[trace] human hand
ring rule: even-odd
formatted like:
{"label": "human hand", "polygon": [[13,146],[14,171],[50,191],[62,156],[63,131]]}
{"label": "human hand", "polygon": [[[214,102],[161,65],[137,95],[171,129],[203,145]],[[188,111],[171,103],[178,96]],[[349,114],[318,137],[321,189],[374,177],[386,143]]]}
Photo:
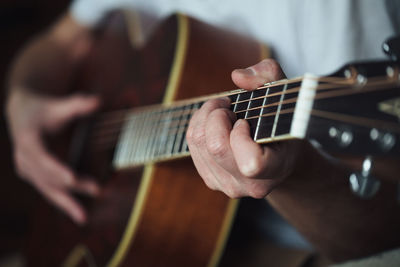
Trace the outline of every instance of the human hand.
{"label": "human hand", "polygon": [[[190,122],[187,134],[187,140],[193,161],[200,175],[208,187],[214,190],[218,190],[233,198],[248,196],[256,198],[264,198],[276,186],[292,174],[295,168],[302,142],[298,141],[290,141],[262,146],[254,142],[250,135],[250,129],[248,123],[244,120],[236,120],[235,114],[229,110],[231,100],[227,98],[209,100],[194,114]],[[285,77],[281,68],[276,62],[270,59],[266,59],[257,64],[246,69],[239,69],[232,72],[232,79],[237,86],[250,90],[260,86],[265,83],[281,79]]]}
{"label": "human hand", "polygon": [[99,193],[99,187],[93,180],[87,179],[79,179],[74,172],[58,160],[45,148],[42,137],[44,133],[51,133],[61,129],[66,123],[74,118],[87,114],[95,110],[98,106],[99,102],[96,97],[90,96],[76,95],[64,98],[57,98],[41,96],[33,94],[23,89],[17,88],[13,88],[10,93],[7,104],[7,113],[9,128],[13,143],[14,160],[17,173],[20,177],[33,185],[46,198],[53,204],[62,210],[73,219],[76,223],[81,224],[86,223],[86,215],[84,210],[70,193],[75,192],[79,192],[87,195],[94,196]]}

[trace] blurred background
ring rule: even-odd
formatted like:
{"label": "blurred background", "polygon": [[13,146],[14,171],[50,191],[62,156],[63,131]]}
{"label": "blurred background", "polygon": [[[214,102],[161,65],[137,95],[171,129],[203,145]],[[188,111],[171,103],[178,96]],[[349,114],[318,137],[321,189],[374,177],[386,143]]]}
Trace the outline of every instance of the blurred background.
{"label": "blurred background", "polygon": [[1,89],[0,98],[2,115],[0,119],[0,146],[1,150],[0,163],[0,256],[0,266],[18,266],[21,259],[19,256],[25,245],[26,236],[29,231],[30,214],[33,210],[33,202],[38,195],[31,187],[18,178],[14,172],[10,142],[4,117],[5,99],[7,90],[6,85],[6,79],[9,66],[16,54],[26,42],[36,34],[44,29],[66,9],[70,1],[68,0],[59,0],[55,1],[51,0],[0,0],[0,81]]}

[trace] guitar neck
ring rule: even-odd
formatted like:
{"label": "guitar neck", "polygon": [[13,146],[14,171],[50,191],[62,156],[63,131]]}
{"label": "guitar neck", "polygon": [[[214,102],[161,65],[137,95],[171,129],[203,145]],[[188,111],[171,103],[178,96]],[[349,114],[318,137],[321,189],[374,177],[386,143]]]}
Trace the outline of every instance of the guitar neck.
{"label": "guitar neck", "polygon": [[[236,115],[238,119],[245,119],[249,123],[252,137],[257,143],[266,143],[284,139],[299,138],[304,138],[306,129],[307,120],[304,109],[312,109],[312,95],[317,84],[316,79],[311,77],[310,79],[303,79],[283,80],[267,84],[253,91],[237,90],[200,98],[176,102],[169,106],[156,106],[141,108],[127,112],[124,116],[122,125],[113,160],[114,167],[118,169],[137,166],[150,162],[160,161],[183,157],[190,155],[189,149],[185,138],[190,119],[195,111],[199,109],[206,100],[219,97],[228,96],[231,101],[231,109]],[[297,109],[304,110],[296,115],[296,102],[301,102]],[[306,94],[299,94],[299,91],[306,91]],[[299,90],[302,84],[304,90]],[[295,119],[298,123],[293,123]]]}
{"label": "guitar neck", "polygon": [[208,99],[226,96],[231,100],[231,109],[238,119],[244,119],[249,123],[251,135],[255,142],[262,144],[277,141],[298,138],[312,139],[323,146],[329,152],[340,152],[356,154],[371,154],[375,155],[388,154],[398,155],[400,150],[400,125],[399,70],[391,71],[387,62],[361,63],[359,68],[374,67],[373,75],[368,74],[369,80],[353,70],[359,65],[348,65],[338,73],[345,73],[344,77],[338,76],[316,77],[307,73],[304,77],[290,80],[283,80],[267,84],[253,91],[237,90],[200,98],[176,102],[168,106],[153,106],[125,112],[113,160],[114,167],[118,169],[136,166],[151,162],[183,157],[190,154],[185,137],[191,116]]}

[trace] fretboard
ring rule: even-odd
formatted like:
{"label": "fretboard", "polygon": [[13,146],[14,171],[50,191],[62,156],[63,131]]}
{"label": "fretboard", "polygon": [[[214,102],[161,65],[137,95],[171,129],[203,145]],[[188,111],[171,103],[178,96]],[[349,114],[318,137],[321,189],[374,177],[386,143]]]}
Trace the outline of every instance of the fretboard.
{"label": "fretboard", "polygon": [[[278,140],[304,137],[307,120],[304,116],[304,111],[312,106],[312,93],[307,92],[315,90],[304,90],[299,94],[302,79],[295,80],[284,80],[268,84],[253,91],[237,90],[207,97],[176,102],[170,106],[156,106],[129,111],[125,115],[115,151],[113,162],[114,167],[119,169],[141,165],[146,163],[188,156],[190,152],[185,138],[189,122],[192,116],[202,105],[208,99],[225,96],[231,98],[231,109],[236,115],[238,119],[245,119],[249,123],[253,139],[259,143],[266,143]],[[303,93],[303,105],[296,105]],[[307,83],[310,88],[314,86],[311,78]],[[296,114],[295,109],[300,109]],[[294,118],[298,118],[295,124]]]}

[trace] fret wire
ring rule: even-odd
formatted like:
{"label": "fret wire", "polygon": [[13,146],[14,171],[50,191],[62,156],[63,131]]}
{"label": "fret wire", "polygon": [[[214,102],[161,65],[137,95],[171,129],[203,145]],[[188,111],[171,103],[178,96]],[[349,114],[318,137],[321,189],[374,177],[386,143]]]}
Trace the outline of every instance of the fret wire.
{"label": "fret wire", "polygon": [[[283,101],[279,102],[281,106],[283,105],[282,104],[290,102],[286,100]],[[320,97],[323,98],[325,98],[325,94],[324,97]],[[335,94],[331,94],[332,96]],[[348,91],[347,91],[347,92],[351,93]],[[354,94],[353,91],[352,94]],[[243,111],[238,111],[241,112]],[[255,117],[250,117],[253,118]],[[287,91],[289,91],[288,89]],[[282,107],[280,108],[282,109]],[[250,119],[249,117],[248,119]]]}
{"label": "fret wire", "polygon": [[137,128],[136,128],[138,124],[137,122],[138,116],[134,115],[136,114],[131,114],[130,117],[129,121],[129,125],[128,129],[130,133],[130,134],[127,135],[126,140],[127,138],[126,143],[125,145],[127,150],[127,154],[126,157],[128,161],[131,161],[133,156],[133,153],[135,148],[134,141],[138,139],[136,135],[137,133]]}
{"label": "fret wire", "polygon": [[139,125],[136,125],[137,128],[138,126],[137,137],[135,140],[133,148],[132,146],[131,148],[132,152],[131,161],[138,162],[140,161],[140,159],[142,152],[142,145],[144,141],[143,134],[144,133],[146,129],[145,124],[147,112],[144,112],[140,113],[138,118],[139,120]]}
{"label": "fret wire", "polygon": [[161,110],[157,110],[156,112],[155,121],[156,119],[155,128],[154,126],[152,130],[153,134],[152,137],[150,141],[151,142],[149,152],[149,157],[152,159],[156,158],[155,157],[155,151],[157,144],[159,136],[158,133],[159,131],[162,114]]}
{"label": "fret wire", "polygon": [[[317,89],[317,90],[322,89],[335,89],[348,88],[348,86],[337,87],[337,86],[326,85],[327,86],[323,87],[324,85],[319,85],[319,86]],[[231,103],[232,105],[248,101],[247,98],[246,100],[238,101],[237,100]],[[239,93],[232,94],[229,96],[236,96],[236,98],[238,98],[240,94],[248,92],[249,91],[244,91],[244,92],[237,94]],[[105,124],[108,122],[106,121],[107,122],[98,123],[94,126],[97,127],[102,127],[101,125]],[[276,86],[262,87],[261,87],[256,90],[260,89],[265,88],[274,88],[279,86],[277,84]],[[298,88],[300,87],[296,87],[289,90],[292,92],[294,92],[298,91]],[[268,96],[270,97],[282,94],[280,93],[276,93],[272,94]],[[101,116],[111,116],[107,113],[105,113]],[[254,100],[260,99],[264,97],[256,97],[258,98],[254,98]],[[294,81],[290,83],[288,84],[292,84],[296,82]],[[242,110],[244,111],[238,111],[241,112],[246,112],[246,110]],[[118,113],[125,112],[123,111],[118,111]],[[288,89],[286,93],[290,93]],[[257,108],[253,108],[249,110],[256,109]]]}
{"label": "fret wire", "polygon": [[157,157],[163,154],[165,152],[161,149],[165,148],[166,136],[167,138],[166,132],[169,126],[167,128],[166,123],[170,123],[170,118],[171,110],[169,109],[163,109],[161,113],[160,123],[159,124],[159,128],[158,132],[160,132],[157,145],[156,148],[155,154],[156,156]]}
{"label": "fret wire", "polygon": [[250,107],[252,99],[254,92],[255,91],[252,91],[249,98],[246,110],[245,116],[244,118],[246,119],[248,115],[248,111]]}
{"label": "fret wire", "polygon": [[287,89],[288,84],[285,84],[283,89],[282,92],[280,99],[280,104],[278,106],[274,122],[272,130],[271,137],[274,137],[275,135],[277,125],[281,108],[282,104],[286,89]]}
{"label": "fret wire", "polygon": [[[347,88],[356,82],[352,79],[332,77],[320,77],[316,79],[330,84],[320,84],[316,90]],[[101,123],[96,123],[94,127],[103,127],[100,125],[112,123],[121,121],[119,119],[115,121],[115,117],[119,117],[120,113],[126,113],[131,111],[136,112],[140,112],[135,107],[134,109],[113,111],[102,113],[101,116],[106,117],[110,117],[113,119],[106,119],[108,120],[100,119]],[[258,89],[269,88],[273,88],[278,86],[284,83],[291,84],[301,81],[302,77],[297,78],[285,81],[285,80],[280,81],[273,83],[267,84],[261,87],[257,88]],[[383,76],[374,78],[374,85],[379,85],[383,83],[387,83],[388,80],[394,84],[397,82],[390,80],[387,76]],[[231,96],[239,94],[236,92],[229,94],[225,94],[225,96]],[[181,105],[178,100],[175,105]],[[338,88],[337,84],[342,85]],[[366,86],[370,86],[369,82]],[[146,109],[142,107],[138,109]],[[114,114],[118,116],[113,116]],[[186,102],[187,100],[183,100]],[[368,80],[371,81],[371,79]]]}
{"label": "fret wire", "polygon": [[[191,118],[190,113],[185,113],[187,114],[183,116],[183,122],[180,131],[181,131],[180,135],[180,139],[178,148],[177,153],[181,153],[185,142],[187,129],[189,124],[190,118]],[[190,111],[193,106],[193,104],[189,105],[187,107]]]}
{"label": "fret wire", "polygon": [[139,143],[139,152],[140,150],[139,156],[138,158],[139,162],[143,162],[147,161],[147,153],[146,153],[148,150],[150,135],[149,130],[150,132],[149,123],[147,123],[151,120],[152,114],[151,112],[145,112],[144,121],[144,130],[142,133],[142,137],[139,139],[141,140]]}
{"label": "fret wire", "polygon": [[133,114],[128,114],[129,118],[128,119],[128,124],[126,130],[127,132],[123,141],[124,141],[124,149],[125,153],[123,154],[125,158],[124,162],[128,163],[131,159],[133,151],[132,146],[132,141],[133,141],[131,137],[133,130],[134,128],[135,130],[135,124],[134,118],[137,117]]}
{"label": "fret wire", "polygon": [[141,153],[140,161],[142,162],[147,161],[147,153],[149,145],[150,137],[150,130],[149,126],[150,126],[148,122],[149,122],[152,114],[151,112],[145,112],[147,113],[145,119],[145,127],[144,136],[141,138],[142,142],[140,142],[141,149]]}
{"label": "fret wire", "polygon": [[[346,85],[340,86],[329,84],[320,84],[317,89],[319,91],[333,89],[337,90],[340,89],[348,88],[350,86]],[[287,95],[289,93],[294,93],[299,91],[300,87],[300,82],[298,82],[299,84],[299,86],[292,88],[286,91]],[[275,93],[274,93],[268,96],[269,97],[278,96],[282,94],[282,91],[279,92]],[[237,101],[230,103],[233,104],[240,104],[240,103],[248,101],[247,99],[245,100]],[[265,97],[266,96],[262,96],[258,97],[255,97],[253,100],[261,99]],[[268,89],[273,89],[278,87],[282,85],[281,83],[281,85],[274,87],[268,87]],[[265,89],[261,87],[254,90],[255,91],[262,89]],[[289,85],[295,83],[294,81],[293,83],[287,85]],[[243,93],[247,92],[249,91],[245,91]]]}
{"label": "fret wire", "polygon": [[[256,110],[262,108],[277,106],[282,102],[279,101],[278,102],[274,102],[270,104],[267,104],[262,106],[251,108],[247,111],[249,111]],[[285,100],[281,103],[283,104],[295,103],[297,100],[297,98],[293,98],[291,99]],[[246,111],[248,110],[244,110],[236,112],[237,113],[247,112]]]}
{"label": "fret wire", "polygon": [[[188,120],[189,122],[194,113],[196,111],[200,108],[202,104],[198,102],[196,103],[194,103],[192,107],[192,110],[189,115]],[[184,147],[184,152],[189,150],[186,137],[184,139],[184,141],[182,147],[183,149]],[[185,135],[186,135],[187,130],[187,126],[185,130]]]}
{"label": "fret wire", "polygon": [[181,114],[178,119],[178,124],[175,131],[175,139],[174,144],[172,148],[172,154],[176,154],[177,146],[179,150],[180,140],[180,135],[181,123],[183,118],[182,114],[185,108],[185,106],[183,106],[183,110],[181,110]]}
{"label": "fret wire", "polygon": [[[172,155],[172,150],[174,145],[175,139],[176,136],[170,134],[171,128],[170,126],[168,129],[168,131],[166,147],[165,155],[169,156]],[[176,119],[176,117],[175,117],[171,119],[171,124],[172,122],[172,121]],[[177,107],[172,108],[174,109]],[[175,109],[174,112],[176,111]]]}
{"label": "fret wire", "polygon": [[142,156],[143,161],[147,161],[148,159],[148,153],[151,140],[152,130],[151,132],[152,126],[151,128],[152,124],[148,123],[153,120],[153,111],[149,111],[148,114],[148,119],[146,119],[146,124],[145,129],[146,127],[145,135],[142,146],[143,147]]}
{"label": "fret wire", "polygon": [[263,100],[262,107],[260,110],[259,117],[257,121],[257,122],[256,130],[254,136],[254,140],[256,140],[258,136],[259,129],[261,122],[262,117],[260,116],[262,116],[264,111],[264,107],[266,103],[268,94],[269,92],[269,88],[267,88],[266,91],[265,96]]}
{"label": "fret wire", "polygon": [[136,125],[134,125],[134,121],[133,118],[137,116],[133,114],[127,114],[127,122],[128,122],[124,128],[124,134],[122,139],[121,140],[122,149],[121,154],[123,159],[122,160],[124,164],[126,164],[130,161],[131,155],[133,151],[131,145],[130,146],[131,139],[130,137],[132,133],[132,129],[135,129]]}
{"label": "fret wire", "polygon": [[[114,155],[116,155],[115,158],[114,162],[117,163],[125,162],[125,160],[123,157],[126,148],[125,144],[124,146],[125,140],[124,136],[129,133],[124,129],[126,128],[130,125],[128,124],[123,124],[121,132],[120,137],[118,141],[117,146],[115,150]],[[127,115],[128,114],[124,115],[127,116]]]}
{"label": "fret wire", "polygon": [[[238,104],[243,103],[249,101],[248,99],[244,99],[246,100],[241,100],[234,102],[230,103],[233,104]],[[270,94],[268,97],[279,96],[282,94],[282,91],[279,92]],[[299,91],[300,87],[299,85],[298,87],[292,88],[290,90],[291,92],[295,92]],[[260,97],[256,97],[253,99],[251,100],[256,100],[265,98],[267,96],[258,96]],[[253,92],[264,88],[257,88],[256,90],[252,91],[246,91],[242,93],[250,92]],[[272,88],[271,87],[267,89],[272,89],[280,87],[278,86]],[[281,84],[280,86],[282,86]]]}
{"label": "fret wire", "polygon": [[179,147],[177,153],[182,153],[182,148],[184,147],[186,138],[186,131],[189,125],[189,121],[191,117],[191,112],[193,108],[194,105],[192,104],[188,106],[188,111],[190,112],[186,112],[186,113],[183,117],[184,121],[182,129],[181,138],[180,142],[179,143]]}
{"label": "fret wire", "polygon": [[171,123],[172,122],[171,117],[171,113],[174,112],[170,109],[167,109],[167,113],[166,115],[165,122],[163,125],[162,141],[160,143],[160,151],[159,155],[163,156],[166,155],[166,145],[168,141],[168,134],[169,126]]}
{"label": "fret wire", "polygon": [[231,104],[234,104],[233,108],[233,112],[236,112],[237,108],[237,103],[239,99],[240,94],[237,94],[236,98],[236,102]]}

